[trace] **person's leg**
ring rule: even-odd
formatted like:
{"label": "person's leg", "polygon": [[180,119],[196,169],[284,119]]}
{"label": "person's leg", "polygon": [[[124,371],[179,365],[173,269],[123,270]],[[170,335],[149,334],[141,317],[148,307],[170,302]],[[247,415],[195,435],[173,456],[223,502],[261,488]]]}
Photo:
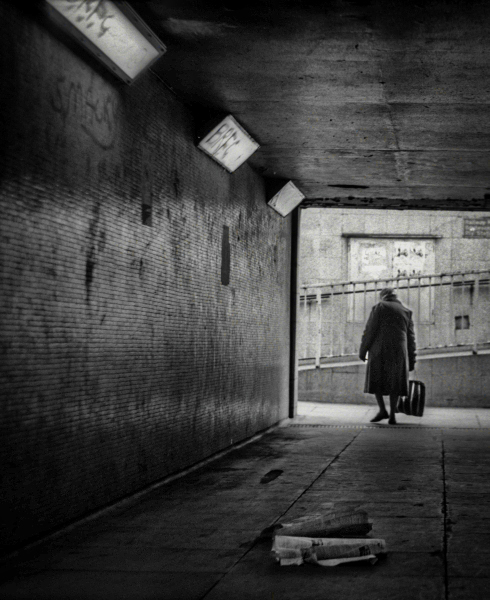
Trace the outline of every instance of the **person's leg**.
{"label": "person's leg", "polygon": [[372,419],[371,418],[371,422],[377,422],[384,419],[388,418],[388,413],[385,406],[384,400],[382,395],[377,393],[375,396],[379,407],[379,411],[377,415]]}
{"label": "person's leg", "polygon": [[395,416],[396,412],[396,408],[398,401],[398,395],[395,395],[391,394],[390,397],[390,413],[389,424],[396,424],[396,420]]}

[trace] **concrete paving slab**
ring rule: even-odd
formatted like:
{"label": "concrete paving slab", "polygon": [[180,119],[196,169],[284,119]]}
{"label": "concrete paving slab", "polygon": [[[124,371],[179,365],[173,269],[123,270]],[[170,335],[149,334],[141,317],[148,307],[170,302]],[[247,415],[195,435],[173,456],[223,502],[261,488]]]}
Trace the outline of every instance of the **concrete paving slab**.
{"label": "concrete paving slab", "polygon": [[[486,439],[488,441],[490,434],[490,429],[478,428],[480,429],[450,429],[443,431],[443,435],[445,443],[448,449],[453,449],[464,446],[470,448],[476,448],[479,442]],[[488,454],[488,443],[480,449]]]}
{"label": "concrete paving slab", "polygon": [[326,491],[331,490],[351,492],[358,490],[363,492],[382,493],[389,494],[399,492],[413,493],[436,494],[442,492],[443,486],[443,481],[439,479],[426,482],[415,483],[401,480],[390,480],[390,479],[375,481],[346,481],[336,480],[329,478],[316,481],[309,490],[318,492],[324,490]]}
{"label": "concrete paving slab", "polygon": [[334,503],[323,501],[323,498],[312,500],[302,498],[296,502],[286,514],[287,518],[293,518],[301,516],[305,514],[323,512],[329,510],[332,503],[335,509],[361,509],[366,510],[370,518],[374,519],[378,517],[405,518],[407,517],[414,518],[438,518],[442,516],[441,502],[420,502],[416,503],[408,502],[363,502],[342,500]]}
{"label": "concrete paving slab", "polygon": [[481,474],[490,472],[490,465],[486,462],[475,462],[477,461],[465,462],[461,461],[456,464],[446,464],[446,471],[449,477],[453,473]]}
{"label": "concrete paving slab", "polygon": [[469,459],[475,458],[479,456],[485,459],[490,458],[490,453],[489,449],[485,447],[485,439],[488,445],[488,436],[482,436],[481,439],[476,438],[475,440],[470,443],[469,444],[465,438],[462,443],[455,440],[444,439],[445,453],[448,457],[457,458],[460,451],[464,450],[467,454]]}
{"label": "concrete paving slab", "polygon": [[490,481],[488,480],[485,482],[481,480],[477,480],[477,481],[469,479],[469,478],[464,481],[451,479],[446,480],[446,488],[448,493],[455,492],[462,492],[470,494],[482,494],[486,495],[490,493]]}
{"label": "concrete paving slab", "polygon": [[[318,600],[323,597],[332,600],[356,600],[367,598],[390,598],[390,600],[412,600],[416,598],[423,600],[441,600],[445,598],[443,578],[403,577],[392,579],[373,577],[368,580],[360,577],[332,577],[330,570],[312,567],[304,565],[300,567],[276,567],[281,570],[261,578],[256,575],[242,576],[227,576],[206,596],[204,600],[229,600],[234,597],[243,600],[271,599],[290,600]],[[240,590],[238,597],[236,591]]]}
{"label": "concrete paving slab", "polygon": [[342,473],[336,478],[329,476],[324,479],[317,480],[310,488],[314,490],[319,490],[331,487],[348,490],[355,488],[366,490],[385,492],[404,491],[410,492],[411,491],[423,490],[429,493],[439,493],[442,489],[444,483],[442,479],[438,478],[429,479],[429,478],[414,480],[413,478],[401,477],[399,478],[394,475],[390,475],[383,478],[375,476],[371,478],[367,477],[361,477],[357,480],[346,481],[342,479]]}
{"label": "concrete paving slab", "polygon": [[372,464],[368,463],[363,465],[362,472],[359,468],[359,462],[353,461],[342,461],[342,463],[338,462],[332,463],[329,467],[329,473],[334,474],[337,470],[353,478],[357,478],[390,477],[398,476],[401,477],[412,477],[425,476],[428,478],[432,476],[442,477],[442,467],[439,461],[430,465],[424,464],[422,469],[418,463],[398,464],[397,465],[380,463]]}
{"label": "concrete paving slab", "polygon": [[489,562],[490,562],[490,533],[476,533],[467,531],[469,532],[458,532],[449,534],[448,541],[448,550],[449,554],[458,552],[459,553],[465,553],[469,555],[473,555],[486,554]]}
{"label": "concrete paving slab", "polygon": [[468,504],[472,504],[480,506],[480,514],[488,514],[490,511],[490,498],[488,494],[474,494],[466,493],[462,491],[456,492],[447,492],[447,501],[450,505],[455,506],[459,505],[461,506],[465,506]]}
{"label": "concrete paving slab", "polygon": [[459,447],[464,446],[469,448],[472,447],[476,447],[482,439],[488,438],[489,434],[489,430],[480,428],[481,429],[469,429],[447,430],[443,431],[443,437],[448,448]]}
{"label": "concrete paving slab", "polygon": [[486,578],[451,578],[449,581],[449,596],[450,600],[482,600],[490,597],[490,579]]}
{"label": "concrete paving slab", "polygon": [[187,573],[184,579],[181,573],[148,572],[142,573],[119,571],[109,572],[91,571],[75,572],[71,571],[53,572],[48,571],[29,577],[12,580],[0,585],[0,597],[4,600],[24,600],[28,599],[43,600],[108,600],[113,599],[124,600],[200,600],[223,575],[217,573]]}
{"label": "concrete paving slab", "polygon": [[483,474],[488,473],[490,469],[486,464],[481,464],[473,463],[470,465],[465,464],[453,465],[446,465],[446,474],[450,477],[454,474],[459,474],[471,476],[472,475],[479,475]]}
{"label": "concrete paving slab", "polygon": [[[255,529],[260,529],[263,523],[268,522],[277,515],[277,511],[274,507],[258,512],[254,512],[248,513],[245,508],[246,504],[237,503],[235,511],[230,505],[228,513],[212,513],[208,512],[198,513],[190,513],[181,507],[180,513],[174,513],[170,515],[164,512],[157,514],[153,513],[149,514],[141,513],[128,518],[126,522],[128,527],[135,529],[149,529],[154,531],[164,529],[171,523],[175,526],[181,526],[185,528],[210,528],[218,525],[224,528]],[[291,496],[291,503],[300,495],[296,493]]]}
{"label": "concrete paving slab", "polygon": [[486,455],[482,452],[478,453],[472,453],[462,447],[453,454],[445,453],[445,463],[449,469],[453,468],[464,467],[468,468],[479,467],[486,468],[490,467],[490,456]]}
{"label": "concrete paving slab", "polygon": [[364,448],[360,448],[355,451],[347,452],[345,456],[342,458],[342,462],[351,461],[356,461],[359,457],[370,459],[376,464],[388,463],[394,467],[399,464],[404,462],[411,463],[416,462],[420,464],[422,460],[424,464],[438,464],[440,459],[439,454],[439,448],[420,450],[414,448],[398,445],[396,449],[396,455],[387,456],[381,449],[374,451]]}
{"label": "concrete paving slab", "polygon": [[[183,511],[188,515],[189,511],[199,513],[199,515],[212,516],[219,519],[220,515],[227,515],[234,512],[239,513],[245,499],[247,503],[247,513],[250,515],[262,515],[268,512],[279,512],[289,506],[290,502],[287,498],[274,500],[269,498],[250,499],[250,494],[242,498],[233,497],[229,498],[216,497],[209,499],[204,497],[200,502],[186,503],[184,509],[181,502],[179,506],[171,505],[170,507],[162,506],[162,510],[165,510],[165,516],[170,520],[179,518]],[[120,518],[118,519],[126,523],[131,517],[127,520]],[[137,513],[145,512],[144,509]],[[115,519],[113,523],[118,523]],[[155,512],[154,508],[151,512]]]}
{"label": "concrete paving slab", "polygon": [[[423,417],[422,418],[399,414],[398,419],[399,423],[406,426],[416,426],[420,428],[431,427],[440,427],[446,429],[461,427],[478,428],[490,425],[490,409],[438,408],[426,406]],[[302,402],[298,402],[298,418],[322,418],[340,424],[368,424],[370,419],[376,414],[377,409],[374,397],[372,405],[348,405]],[[380,424],[380,427],[389,428],[389,425]]]}
{"label": "concrete paving slab", "polygon": [[483,511],[483,507],[476,503],[473,504],[467,503],[456,504],[452,503],[448,504],[447,510],[448,516],[453,522],[457,522],[462,519],[468,519],[473,520],[476,522],[483,518],[487,519],[487,516],[490,512],[487,507]]}
{"label": "concrete paving slab", "polygon": [[483,471],[478,473],[454,472],[448,474],[447,469],[446,470],[446,480],[449,482],[463,482],[467,481],[473,483],[486,483],[488,480],[488,473]]}
{"label": "concrete paving slab", "polygon": [[429,553],[443,550],[444,525],[442,518],[425,518],[421,519],[413,518],[406,518],[402,519],[392,518],[383,518],[377,517],[374,521],[373,528],[370,534],[371,537],[385,539],[390,552],[406,552]]}
{"label": "concrete paving slab", "polygon": [[[337,491],[334,490],[326,492],[306,492],[303,498],[305,501],[320,500],[331,502],[339,502],[348,501],[360,504],[369,503],[379,503],[394,502],[403,503],[407,501],[407,494],[403,492],[395,492],[388,494],[378,493],[374,493],[370,491],[362,492],[362,490],[345,491],[343,490]],[[421,492],[410,494],[410,500],[414,502],[424,503],[427,499],[427,495]]]}
{"label": "concrete paving slab", "polygon": [[246,548],[232,549],[222,549],[156,548],[144,548],[140,546],[128,547],[106,547],[92,546],[88,544],[60,550],[54,558],[53,570],[60,571],[108,571],[153,572],[226,572],[246,553]]}
{"label": "concrete paving slab", "polygon": [[468,578],[472,577],[479,578],[490,578],[490,562],[488,554],[472,554],[456,552],[451,552],[448,556],[448,574],[450,578],[457,577]]}
{"label": "concrete paving slab", "polygon": [[239,528],[239,523],[235,523],[235,528],[227,525],[223,528],[217,520],[213,528],[183,526],[179,527],[175,522],[168,523],[167,527],[156,530],[145,528],[113,528],[93,536],[83,541],[59,544],[61,548],[76,547],[77,550],[94,548],[133,548],[138,547],[143,552],[148,548],[165,548],[169,549],[180,548],[208,549],[213,550],[247,548],[251,546],[260,532],[259,528],[247,529]]}
{"label": "concrete paving slab", "polygon": [[455,521],[450,518],[448,520],[449,532],[457,536],[466,536],[476,534],[490,534],[490,518],[461,518]]}
{"label": "concrete paving slab", "polygon": [[413,429],[400,427],[401,428],[390,429],[368,428],[362,428],[356,448],[364,446],[376,446],[376,437],[373,436],[374,432],[378,435],[382,436],[381,439],[389,439],[396,440],[398,446],[416,449],[424,449],[430,446],[437,447],[442,437],[442,431],[434,429],[417,430],[417,436],[413,436]]}

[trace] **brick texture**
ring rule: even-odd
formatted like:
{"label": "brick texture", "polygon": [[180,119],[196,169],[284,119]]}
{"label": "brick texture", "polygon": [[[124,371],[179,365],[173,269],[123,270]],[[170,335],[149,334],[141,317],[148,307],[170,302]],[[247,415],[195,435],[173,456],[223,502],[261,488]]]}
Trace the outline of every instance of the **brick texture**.
{"label": "brick texture", "polygon": [[[1,388],[2,551],[7,551],[149,485],[287,417],[289,374],[289,323],[291,223],[266,206],[263,179],[246,164],[230,175],[195,147],[193,114],[150,72],[129,88],[116,80],[80,49],[55,35],[36,14],[23,14],[3,2],[0,7],[2,79],[1,106],[3,122],[1,198],[2,276],[0,384]],[[222,228],[229,227],[230,284],[221,285]],[[142,223],[142,205],[152,206],[151,227]]]}

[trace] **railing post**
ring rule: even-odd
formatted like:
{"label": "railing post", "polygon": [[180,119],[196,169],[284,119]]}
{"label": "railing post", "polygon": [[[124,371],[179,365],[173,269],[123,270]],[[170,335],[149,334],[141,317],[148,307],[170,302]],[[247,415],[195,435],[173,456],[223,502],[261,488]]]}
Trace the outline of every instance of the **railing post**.
{"label": "railing post", "polygon": [[442,345],[443,335],[444,331],[443,326],[443,308],[444,304],[443,297],[443,279],[444,275],[442,273],[440,277],[439,294],[439,301],[438,322],[435,323],[436,328],[438,323],[440,331],[439,334],[439,342],[440,340],[439,346]]}
{"label": "railing post", "polygon": [[309,321],[308,317],[307,300],[307,287],[303,286],[304,298],[304,302],[303,306],[304,308],[303,323],[304,343],[303,341],[304,354],[303,358],[308,358],[309,333],[309,329],[308,325]]}
{"label": "railing post", "polygon": [[321,349],[322,341],[322,317],[321,294],[321,288],[317,288],[316,298],[317,300],[317,346],[315,360],[315,365],[318,369],[320,366]]}
{"label": "railing post", "polygon": [[367,321],[366,320],[366,316],[367,300],[367,283],[364,283],[363,296],[363,322]]}
{"label": "railing post", "polygon": [[478,351],[478,334],[480,326],[480,322],[484,320],[479,318],[480,314],[479,299],[479,290],[480,276],[477,274],[475,274],[474,286],[473,303],[473,309],[470,313],[473,324],[470,323],[470,327],[473,326],[474,330],[474,336],[473,351],[476,355]]}
{"label": "railing post", "polygon": [[334,315],[335,315],[334,306],[335,299],[334,292],[334,284],[329,287],[330,300],[329,304],[330,306],[329,311],[329,315],[331,324],[330,331],[330,351],[329,356],[334,356],[334,324],[335,320]]}
{"label": "railing post", "polygon": [[355,284],[356,283],[352,282],[352,286],[353,286],[352,290],[353,298],[353,321],[354,325],[357,321],[356,320],[356,305]]}
{"label": "railing post", "polygon": [[419,331],[420,331],[421,321],[421,277],[418,277],[417,281],[418,283],[418,317],[417,315],[418,327]]}
{"label": "railing post", "polygon": [[429,289],[428,312],[428,322],[429,326],[428,333],[428,346],[431,347],[432,335],[432,281],[432,277],[429,277]]}
{"label": "railing post", "polygon": [[[345,287],[342,283],[341,290],[341,295],[340,316],[340,320],[343,325],[340,337],[341,337],[341,350],[340,354],[343,355],[345,351],[345,340],[347,327],[348,317],[348,301],[346,304],[345,297]],[[355,318],[353,320],[355,323]]]}
{"label": "railing post", "polygon": [[449,334],[449,341],[448,345],[455,344],[456,340],[455,322],[454,307],[454,275],[450,275],[450,311]]}

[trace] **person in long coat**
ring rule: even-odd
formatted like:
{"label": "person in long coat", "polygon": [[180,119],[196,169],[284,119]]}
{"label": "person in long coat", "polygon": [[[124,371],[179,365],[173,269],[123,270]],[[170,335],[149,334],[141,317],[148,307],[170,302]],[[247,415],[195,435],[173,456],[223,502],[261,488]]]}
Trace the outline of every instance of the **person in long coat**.
{"label": "person in long coat", "polygon": [[[376,422],[389,418],[389,424],[396,424],[395,411],[399,396],[407,396],[409,388],[409,371],[413,371],[416,360],[416,345],[412,312],[400,302],[392,288],[384,288],[380,293],[380,302],[374,306],[368,319],[362,338],[359,354],[359,358],[365,362],[368,353],[368,360],[364,392],[375,395],[379,408],[379,412],[370,422]],[[383,396],[387,394],[390,398],[390,415],[386,409]]]}

